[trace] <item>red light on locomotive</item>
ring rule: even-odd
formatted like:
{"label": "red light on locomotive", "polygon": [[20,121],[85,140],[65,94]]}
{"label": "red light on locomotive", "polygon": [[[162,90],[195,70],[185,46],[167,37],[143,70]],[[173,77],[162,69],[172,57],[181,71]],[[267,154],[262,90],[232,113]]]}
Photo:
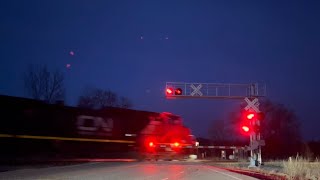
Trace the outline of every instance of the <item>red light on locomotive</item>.
{"label": "red light on locomotive", "polygon": [[149,142],[149,147],[154,147],[154,143],[153,142]]}
{"label": "red light on locomotive", "polygon": [[181,145],[177,142],[175,142],[174,145],[175,147],[179,147]]}

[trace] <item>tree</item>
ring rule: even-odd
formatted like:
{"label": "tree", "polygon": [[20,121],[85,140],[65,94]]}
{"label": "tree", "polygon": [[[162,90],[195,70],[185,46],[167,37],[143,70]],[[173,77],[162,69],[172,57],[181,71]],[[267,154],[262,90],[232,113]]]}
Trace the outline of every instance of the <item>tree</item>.
{"label": "tree", "polygon": [[45,66],[39,67],[35,67],[31,65],[28,69],[24,75],[24,82],[27,93],[33,98],[38,100],[42,100],[47,102],[49,103],[53,103],[56,101],[65,99],[64,98],[65,91],[64,86],[64,76],[61,72],[57,70],[53,72],[48,71],[47,67]]}
{"label": "tree", "polygon": [[284,105],[271,102],[267,100],[262,102],[261,107],[262,112],[265,112],[266,117],[261,123],[262,129],[261,127],[262,132],[261,133],[266,142],[266,146],[264,148],[267,154],[272,158],[277,158],[290,156],[295,155],[299,152],[301,153],[302,140],[301,136],[300,125],[298,118],[295,113],[295,112],[285,107]]}
{"label": "tree", "polygon": [[78,106],[81,107],[96,109],[108,107],[114,107],[129,108],[133,107],[131,102],[128,98],[124,97],[122,97],[118,98],[118,95],[110,90],[104,90],[96,88],[86,88],[84,95],[83,95],[79,97]]}
{"label": "tree", "polygon": [[[299,121],[294,111],[287,108],[284,105],[272,102],[268,100],[260,101],[260,110],[266,114],[265,119],[261,121],[261,133],[262,139],[264,139],[267,145],[263,147],[263,153],[265,157],[274,158],[278,158],[287,157],[291,155],[296,155],[296,153],[300,152],[302,143],[301,137],[300,126]],[[232,128],[236,134],[240,126],[241,118],[243,118],[241,114],[245,105],[246,104],[242,104],[238,110],[230,114],[229,123]],[[238,132],[238,137],[242,137],[241,136]]]}
{"label": "tree", "polygon": [[211,141],[215,144],[223,145],[227,140],[228,138],[227,134],[226,125],[224,121],[222,120],[214,120],[212,124],[209,129],[209,134]]}
{"label": "tree", "polygon": [[224,120],[218,119],[220,120],[214,120],[210,127],[209,128],[209,136],[212,142],[216,145],[235,145],[242,146],[247,145],[247,142],[245,138],[240,136],[239,135],[237,131],[234,129],[237,129],[237,125],[228,120]]}

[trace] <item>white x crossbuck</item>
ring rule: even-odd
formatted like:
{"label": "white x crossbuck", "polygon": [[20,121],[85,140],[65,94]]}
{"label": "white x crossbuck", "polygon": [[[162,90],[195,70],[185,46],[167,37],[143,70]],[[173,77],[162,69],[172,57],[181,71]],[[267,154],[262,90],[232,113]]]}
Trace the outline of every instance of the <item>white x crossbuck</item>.
{"label": "white x crossbuck", "polygon": [[203,94],[200,90],[202,87],[202,85],[200,84],[196,87],[192,84],[189,86],[193,89],[193,93],[192,91],[191,96],[193,96],[197,94],[200,96],[204,95]]}
{"label": "white x crossbuck", "polygon": [[250,108],[257,112],[260,112],[259,107],[260,103],[259,103],[257,98],[256,98],[251,101],[250,100],[250,99],[246,97],[245,100],[247,103],[247,105],[244,109],[248,111]]}

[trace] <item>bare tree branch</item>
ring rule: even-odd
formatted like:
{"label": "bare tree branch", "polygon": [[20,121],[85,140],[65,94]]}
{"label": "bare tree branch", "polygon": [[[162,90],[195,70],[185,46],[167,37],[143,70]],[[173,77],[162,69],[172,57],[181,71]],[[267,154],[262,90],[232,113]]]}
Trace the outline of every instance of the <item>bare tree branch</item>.
{"label": "bare tree branch", "polygon": [[45,101],[49,103],[52,103],[58,100],[60,100],[64,98],[64,88],[63,81],[64,83],[64,78],[63,74],[59,71],[52,73],[48,71],[47,67],[35,68],[34,66],[30,66],[25,74],[24,82],[25,80],[25,87],[27,91],[27,92],[32,98]]}
{"label": "bare tree branch", "polygon": [[85,94],[79,97],[78,106],[81,107],[92,108],[96,108],[115,107],[128,108],[132,107],[132,104],[128,98],[120,97],[120,99],[119,99],[117,94],[116,93],[109,90],[104,90],[95,88],[95,89],[90,88],[86,88],[84,93]]}

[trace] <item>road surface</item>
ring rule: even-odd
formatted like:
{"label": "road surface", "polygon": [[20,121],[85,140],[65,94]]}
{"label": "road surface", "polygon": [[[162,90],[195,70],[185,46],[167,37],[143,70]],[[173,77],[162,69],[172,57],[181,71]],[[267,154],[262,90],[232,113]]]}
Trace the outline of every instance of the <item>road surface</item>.
{"label": "road surface", "polygon": [[94,162],[74,165],[54,167],[38,168],[31,168],[2,172],[0,174],[0,180],[5,179],[15,179],[46,180],[56,180],[60,179],[77,180],[102,180],[106,179],[115,180],[174,180],[178,179],[193,180],[210,180],[214,179],[221,180],[252,180],[256,178],[230,172],[216,167],[205,165],[199,163],[162,161],[164,162]]}

